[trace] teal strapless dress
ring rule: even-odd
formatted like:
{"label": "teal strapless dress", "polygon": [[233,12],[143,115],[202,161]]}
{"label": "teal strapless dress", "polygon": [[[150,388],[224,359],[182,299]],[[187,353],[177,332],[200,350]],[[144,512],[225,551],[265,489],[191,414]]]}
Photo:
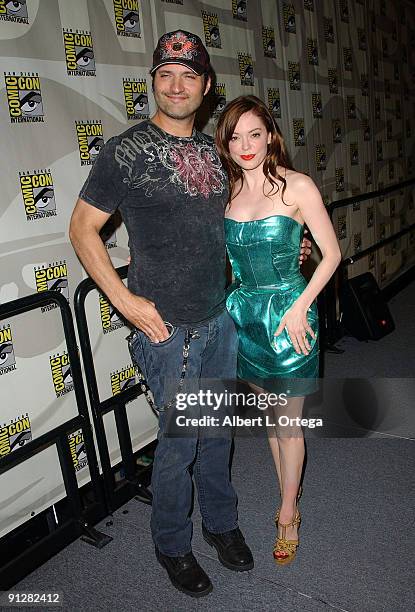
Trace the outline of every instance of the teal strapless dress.
{"label": "teal strapless dress", "polygon": [[316,391],[319,366],[318,361],[318,316],[316,303],[312,304],[306,316],[316,336],[316,341],[308,336],[312,350],[306,355],[296,353],[285,329],[278,337],[273,336],[283,315],[303,291],[307,284],[299,269],[299,249],[303,234],[303,225],[286,215],[273,215],[259,220],[243,222],[225,219],[226,244],[235,279],[226,300],[226,307],[236,326],[239,338],[238,363],[238,377],[270,391],[300,396]]}

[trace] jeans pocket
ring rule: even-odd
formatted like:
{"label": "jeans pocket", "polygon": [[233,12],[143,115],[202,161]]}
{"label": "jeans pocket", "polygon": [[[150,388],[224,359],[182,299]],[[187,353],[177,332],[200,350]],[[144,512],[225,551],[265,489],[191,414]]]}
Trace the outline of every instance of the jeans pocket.
{"label": "jeans pocket", "polygon": [[179,331],[179,327],[176,327],[172,325],[170,326],[172,330],[172,331],[170,335],[166,340],[159,342],[154,342],[150,340],[147,338],[148,342],[151,347],[159,347],[161,348],[165,346],[170,344],[175,338],[177,335]]}
{"label": "jeans pocket", "polygon": [[139,368],[143,375],[146,380],[148,375],[146,364],[145,353],[142,340],[142,333],[139,329],[134,329],[127,338],[128,346],[130,354],[133,364]]}

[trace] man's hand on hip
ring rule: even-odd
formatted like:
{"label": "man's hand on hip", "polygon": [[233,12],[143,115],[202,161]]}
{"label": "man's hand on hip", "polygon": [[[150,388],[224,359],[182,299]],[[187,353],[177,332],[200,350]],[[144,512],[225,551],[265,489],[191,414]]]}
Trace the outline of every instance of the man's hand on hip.
{"label": "man's hand on hip", "polygon": [[169,333],[165,324],[153,302],[141,296],[137,296],[131,293],[128,298],[119,309],[122,314],[137,328],[144,332],[152,342],[161,342],[169,338]]}

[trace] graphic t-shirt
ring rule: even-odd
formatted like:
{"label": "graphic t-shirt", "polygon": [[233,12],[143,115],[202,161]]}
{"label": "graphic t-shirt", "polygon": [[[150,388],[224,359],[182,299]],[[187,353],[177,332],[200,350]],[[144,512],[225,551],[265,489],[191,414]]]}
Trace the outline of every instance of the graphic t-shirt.
{"label": "graphic t-shirt", "polygon": [[227,178],[213,144],[213,138],[195,130],[191,137],[176,137],[166,133],[150,121],[145,121],[130,128],[107,142],[98,156],[79,196],[88,203],[107,213],[113,213],[119,208],[128,232],[131,255],[128,277],[129,290],[153,301],[164,320],[176,325],[203,322],[215,316],[224,309],[225,273],[224,212],[228,194]]}

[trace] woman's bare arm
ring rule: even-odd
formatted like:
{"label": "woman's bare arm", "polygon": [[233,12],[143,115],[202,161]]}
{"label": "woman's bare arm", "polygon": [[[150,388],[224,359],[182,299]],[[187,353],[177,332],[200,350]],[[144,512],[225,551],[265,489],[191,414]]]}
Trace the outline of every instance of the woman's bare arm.
{"label": "woman's bare arm", "polygon": [[325,286],[340,263],[341,253],[335,232],[320,193],[313,181],[310,177],[302,174],[297,174],[291,188],[291,193],[294,197],[300,212],[315,241],[321,252],[322,258],[300,299],[307,309]]}
{"label": "woman's bare arm", "polygon": [[319,191],[311,178],[297,172],[290,180],[290,201],[294,201],[322,254],[322,258],[307,286],[299,297],[283,316],[274,335],[279,335],[285,327],[291,339],[294,348],[298,354],[302,353],[307,355],[311,349],[307,334],[314,338],[315,335],[307,320],[307,310],[315,299],[325,286],[335,271],[341,259],[341,253],[335,232]]}

